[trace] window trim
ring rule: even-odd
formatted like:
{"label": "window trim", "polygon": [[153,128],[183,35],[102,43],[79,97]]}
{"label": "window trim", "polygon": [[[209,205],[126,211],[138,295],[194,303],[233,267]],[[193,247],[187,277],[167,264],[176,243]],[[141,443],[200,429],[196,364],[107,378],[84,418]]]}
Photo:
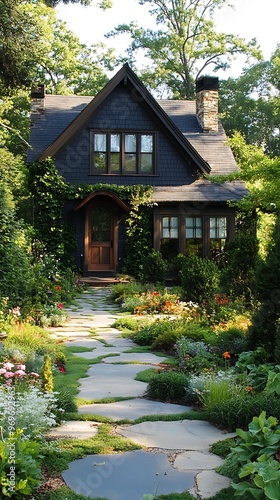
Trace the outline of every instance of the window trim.
{"label": "window trim", "polygon": [[224,208],[221,212],[217,206],[207,207],[204,213],[197,213],[197,210],[193,210],[193,207],[186,205],[184,206],[184,210],[177,207],[170,207],[166,206],[156,207],[154,213],[154,249],[159,251],[160,249],[162,237],[162,217],[166,217],[179,216],[179,253],[185,254],[186,230],[186,225],[185,223],[186,217],[202,217],[202,248],[203,258],[210,258],[210,218],[215,217],[225,217],[226,219],[227,234],[226,241],[231,241],[235,235],[235,210],[228,208]]}
{"label": "window trim", "polygon": [[[89,175],[98,175],[105,176],[103,175],[134,176],[156,176],[157,152],[157,137],[158,135],[156,131],[122,130],[106,130],[90,129],[90,164]],[[102,134],[106,135],[106,171],[101,172],[94,168],[94,138],[95,134]],[[152,171],[150,172],[141,171],[141,160],[142,154],[146,154],[141,151],[141,136],[152,136],[153,140],[152,163]],[[125,170],[125,135],[136,135],[136,169],[133,171]],[[120,166],[119,171],[111,171],[110,167],[111,153],[111,135],[120,134]]]}

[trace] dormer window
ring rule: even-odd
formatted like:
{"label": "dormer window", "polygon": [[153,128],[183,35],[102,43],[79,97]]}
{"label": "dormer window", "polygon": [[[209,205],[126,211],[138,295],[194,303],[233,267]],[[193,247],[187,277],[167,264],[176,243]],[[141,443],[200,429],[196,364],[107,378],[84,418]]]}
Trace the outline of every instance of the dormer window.
{"label": "dormer window", "polygon": [[90,174],[98,174],[147,175],[151,175],[155,174],[155,133],[123,132],[107,132],[91,131],[91,157]]}

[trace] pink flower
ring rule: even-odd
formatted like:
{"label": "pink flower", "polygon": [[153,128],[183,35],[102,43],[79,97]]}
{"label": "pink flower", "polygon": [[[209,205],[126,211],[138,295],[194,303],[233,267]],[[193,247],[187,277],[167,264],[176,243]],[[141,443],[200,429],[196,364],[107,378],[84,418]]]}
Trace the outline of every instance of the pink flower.
{"label": "pink flower", "polygon": [[5,385],[7,386],[11,386],[12,384],[12,379],[8,379],[8,381],[7,379]]}
{"label": "pink flower", "polygon": [[7,370],[11,370],[14,366],[15,365],[9,362],[5,362],[4,364],[3,362],[3,368],[5,368]]}
{"label": "pink flower", "polygon": [[57,306],[59,309],[63,309],[64,307],[62,303],[58,303]]}
{"label": "pink flower", "polygon": [[29,375],[35,378],[38,378],[39,376],[39,374],[35,372],[31,372]]}
{"label": "pink flower", "polygon": [[2,375],[6,373],[6,369],[5,368],[1,368],[0,371],[0,375]]}
{"label": "pink flower", "polygon": [[9,372],[7,371],[4,375],[5,378],[8,379],[13,377],[14,375],[14,373],[13,372]]}
{"label": "pink flower", "polygon": [[17,370],[21,370],[25,371],[26,370],[26,366],[21,364],[19,365],[17,365]]}
{"label": "pink flower", "polygon": [[18,306],[12,309],[12,314],[15,316],[19,316],[21,315],[20,311],[20,307]]}
{"label": "pink flower", "polygon": [[26,375],[25,371],[21,370],[18,370],[14,372],[14,376],[21,378],[22,377]]}

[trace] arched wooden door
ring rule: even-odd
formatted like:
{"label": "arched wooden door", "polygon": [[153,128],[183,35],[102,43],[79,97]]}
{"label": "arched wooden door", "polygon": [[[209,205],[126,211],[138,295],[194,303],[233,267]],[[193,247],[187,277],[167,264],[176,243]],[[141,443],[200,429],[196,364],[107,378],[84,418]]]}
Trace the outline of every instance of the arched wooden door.
{"label": "arched wooden door", "polygon": [[114,204],[107,201],[97,201],[89,205],[87,212],[86,237],[88,271],[102,271],[115,270],[116,264],[117,229],[116,212],[114,209]]}

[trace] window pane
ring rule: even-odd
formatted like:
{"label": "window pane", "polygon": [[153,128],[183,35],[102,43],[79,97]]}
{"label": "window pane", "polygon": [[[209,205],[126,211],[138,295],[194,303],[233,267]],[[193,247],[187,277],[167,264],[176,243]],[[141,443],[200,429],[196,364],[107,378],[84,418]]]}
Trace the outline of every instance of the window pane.
{"label": "window pane", "polygon": [[218,235],[216,235],[220,238],[226,238],[226,218],[224,217],[220,217],[222,218],[218,218]]}
{"label": "window pane", "polygon": [[178,255],[179,251],[179,240],[177,239],[162,239],[161,242],[160,251],[164,259],[170,262],[173,260],[176,255]]}
{"label": "window pane", "polygon": [[95,153],[94,156],[94,169],[101,173],[106,172],[106,153]]}
{"label": "window pane", "polygon": [[153,155],[148,153],[143,154],[142,152],[141,157],[141,163],[140,168],[141,172],[146,173],[152,173],[153,169]]}
{"label": "window pane", "polygon": [[186,238],[193,238],[194,236],[194,230],[193,228],[189,228],[191,229],[186,228]]}
{"label": "window pane", "polygon": [[194,217],[186,217],[186,227],[189,228],[193,228],[194,226]]}
{"label": "window pane", "polygon": [[153,151],[153,136],[151,135],[141,135],[141,153],[152,153]]}
{"label": "window pane", "polygon": [[171,217],[170,220],[170,227],[173,228],[178,228],[178,217]]}
{"label": "window pane", "polygon": [[95,134],[94,137],[94,150],[96,151],[100,151],[105,152],[106,150],[106,134]]}
{"label": "window pane", "polygon": [[202,243],[202,239],[198,239],[192,238],[194,239],[187,239],[186,242],[186,256],[195,256],[202,257],[203,252],[201,251],[203,250]]}
{"label": "window pane", "polygon": [[162,238],[169,238],[169,228],[164,228],[163,226],[162,231]]}
{"label": "window pane", "polygon": [[179,221],[178,217],[162,217],[162,238],[168,238],[177,239],[178,237],[178,231]]}
{"label": "window pane", "polygon": [[212,217],[214,218],[210,218],[210,238],[226,238],[227,234],[226,225],[226,217]]}
{"label": "window pane", "polygon": [[178,238],[178,228],[171,228],[170,233],[170,237],[173,238]]}
{"label": "window pane", "polygon": [[125,137],[125,152],[136,152],[136,135],[134,134],[126,134]]}
{"label": "window pane", "polygon": [[129,153],[125,154],[125,161],[124,170],[128,172],[136,172],[136,154],[127,154]]}
{"label": "window pane", "polygon": [[120,134],[111,134],[110,139],[110,147],[111,152],[120,152]]}
{"label": "window pane", "polygon": [[114,173],[118,173],[120,170],[120,154],[118,153],[111,153],[110,158],[110,171]]}
{"label": "window pane", "polygon": [[168,229],[169,225],[169,217],[163,217],[162,219],[162,223],[163,227],[167,227]]}

